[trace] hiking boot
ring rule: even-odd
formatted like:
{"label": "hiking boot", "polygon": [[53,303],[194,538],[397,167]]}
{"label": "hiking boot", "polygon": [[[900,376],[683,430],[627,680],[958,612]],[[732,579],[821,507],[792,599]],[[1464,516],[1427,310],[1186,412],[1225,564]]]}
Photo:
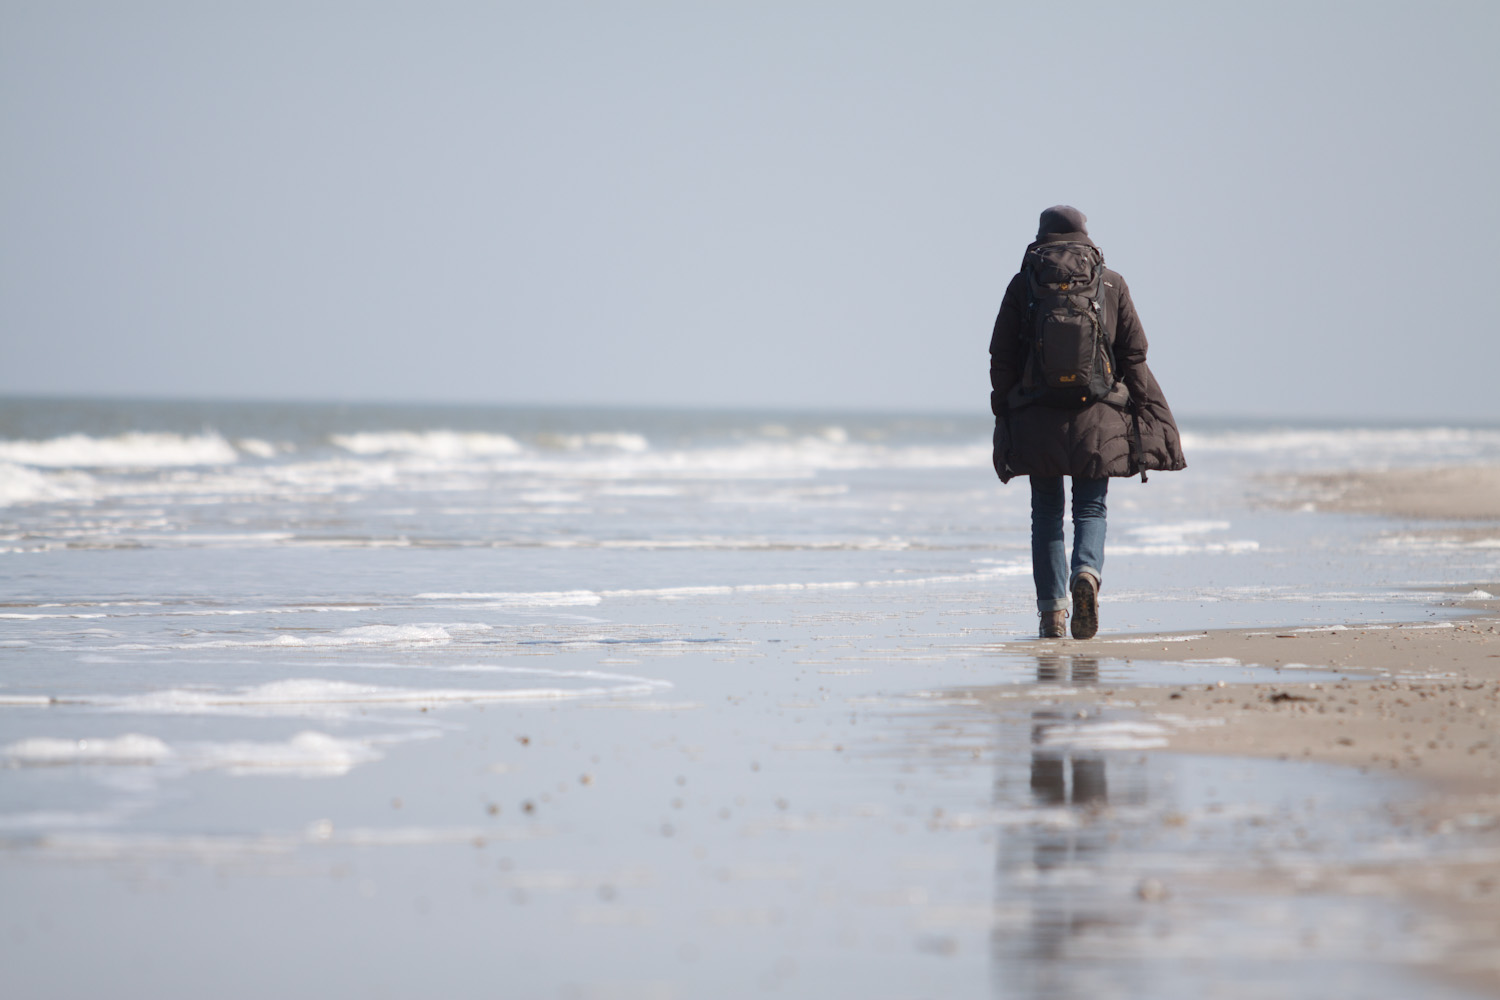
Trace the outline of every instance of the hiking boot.
{"label": "hiking boot", "polygon": [[1080,573],[1074,581],[1071,590],[1073,605],[1071,632],[1074,639],[1085,640],[1093,638],[1098,631],[1098,580],[1091,573]]}
{"label": "hiking boot", "polygon": [[1066,623],[1067,611],[1061,610],[1039,613],[1040,621],[1040,629],[1039,634],[1040,638],[1062,638],[1066,636]]}

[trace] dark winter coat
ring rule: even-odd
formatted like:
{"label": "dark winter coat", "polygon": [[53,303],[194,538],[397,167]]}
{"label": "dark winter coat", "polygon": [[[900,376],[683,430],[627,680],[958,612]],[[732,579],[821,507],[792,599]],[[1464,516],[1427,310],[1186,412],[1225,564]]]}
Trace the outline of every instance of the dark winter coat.
{"label": "dark winter coat", "polygon": [[[996,420],[993,457],[995,470],[1003,482],[1019,475],[1097,478],[1134,476],[1144,470],[1180,470],[1186,466],[1177,427],[1161,389],[1146,363],[1147,341],[1124,279],[1116,272],[1105,269],[1102,305],[1106,329],[1112,336],[1113,365],[1120,378],[1109,397],[1076,410],[1025,402],[1015,390],[1021,380],[1028,351],[1027,282],[1019,272],[1006,289],[991,341],[991,401]],[[1032,247],[1047,242],[1093,243],[1083,233],[1062,233],[1043,236]]]}

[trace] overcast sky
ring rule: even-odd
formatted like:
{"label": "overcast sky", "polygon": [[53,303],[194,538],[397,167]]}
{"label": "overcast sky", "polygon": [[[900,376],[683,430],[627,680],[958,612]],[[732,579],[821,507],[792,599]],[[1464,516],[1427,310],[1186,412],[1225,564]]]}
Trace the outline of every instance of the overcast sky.
{"label": "overcast sky", "polygon": [[1178,414],[1499,419],[1496,286],[1500,281],[1500,3],[1035,4],[931,2],[580,3],[88,2],[0,0],[0,393],[735,406],[987,411],[987,341],[1001,294],[1046,205],[1078,205],[1110,264],[1127,277],[1152,345],[1150,360]]}

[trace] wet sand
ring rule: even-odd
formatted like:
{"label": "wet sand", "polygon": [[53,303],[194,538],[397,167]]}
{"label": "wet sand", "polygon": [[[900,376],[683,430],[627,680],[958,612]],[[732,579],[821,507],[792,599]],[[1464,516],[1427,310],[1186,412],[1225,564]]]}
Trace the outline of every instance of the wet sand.
{"label": "wet sand", "polygon": [[[1254,874],[1265,891],[1377,893],[1419,900],[1448,917],[1461,943],[1452,962],[1440,971],[1500,995],[1500,704],[1500,583],[1493,580],[1458,589],[1449,603],[1472,612],[1469,617],[1374,626],[1364,623],[1332,623],[1323,628],[1238,629],[1182,634],[1103,636],[1095,640],[1021,643],[1017,647],[1055,655],[1207,663],[1229,661],[1281,668],[1277,682],[1226,686],[1216,683],[1082,690],[1059,697],[1134,710],[1165,726],[1172,751],[1312,760],[1414,779],[1419,795],[1395,807],[1436,833],[1474,834],[1470,848],[1437,856],[1334,871]],[[1500,522],[1500,467],[1303,476],[1279,482],[1291,490],[1290,502],[1330,510],[1424,520]],[[1347,671],[1339,682],[1310,682],[1298,672],[1313,666]],[[1490,538],[1500,526],[1486,523],[1466,529]]]}
{"label": "wet sand", "polygon": [[[1145,637],[1017,644],[1041,652],[1178,662],[1235,660],[1247,664],[1282,668],[1283,680],[1268,684],[1121,689],[1120,694],[1148,709],[1174,712],[1190,719],[1223,718],[1225,725],[1182,730],[1173,743],[1184,750],[1312,759],[1324,762],[1404,771],[1457,794],[1500,794],[1500,601],[1464,602],[1484,609],[1476,617],[1455,622],[1316,628],[1231,630]],[[1298,678],[1299,667],[1330,667],[1349,671],[1346,683],[1310,683]]]}
{"label": "wet sand", "polygon": [[1282,501],[1299,506],[1312,505],[1315,509],[1353,513],[1366,513],[1423,519],[1500,521],[1500,467],[1470,467],[1406,469],[1295,476],[1273,480],[1283,490]]}
{"label": "wet sand", "polygon": [[[1455,964],[1443,971],[1500,995],[1500,810],[1500,600],[1462,602],[1479,613],[1454,622],[1296,630],[1228,630],[1211,633],[1120,638],[1021,644],[1042,653],[1187,662],[1225,660],[1282,668],[1282,678],[1274,683],[1081,689],[1058,698],[1133,710],[1165,726],[1172,751],[1313,760],[1415,779],[1420,792],[1412,801],[1396,806],[1409,820],[1436,832],[1474,833],[1474,846],[1469,850],[1384,865],[1320,871],[1312,882],[1306,872],[1255,873],[1263,890],[1293,892],[1317,890],[1414,898],[1447,915],[1460,942]],[[1345,669],[1347,680],[1317,683],[1299,677],[1300,668],[1317,666]],[[1475,588],[1500,594],[1500,584]]]}
{"label": "wet sand", "polygon": [[[1158,660],[1183,661],[1224,659],[1285,668],[1285,684],[1236,687],[1232,692],[1186,688],[1131,691],[1133,699],[1192,718],[1224,718],[1225,725],[1182,732],[1176,742],[1184,749],[1253,755],[1293,756],[1366,768],[1377,767],[1409,773],[1450,795],[1500,796],[1500,583],[1491,580],[1456,589],[1448,604],[1471,611],[1471,619],[1403,623],[1387,627],[1332,622],[1325,628],[1223,630],[1188,636],[1172,635],[1157,643],[1148,636],[1104,637],[1085,643],[1068,642],[1071,651]],[[1302,491],[1320,490],[1319,508],[1408,518],[1492,522],[1472,529],[1491,536],[1500,528],[1500,466],[1419,470],[1396,470],[1299,477],[1289,481]],[[1333,667],[1350,670],[1350,683],[1313,688],[1296,680],[1297,665]]]}

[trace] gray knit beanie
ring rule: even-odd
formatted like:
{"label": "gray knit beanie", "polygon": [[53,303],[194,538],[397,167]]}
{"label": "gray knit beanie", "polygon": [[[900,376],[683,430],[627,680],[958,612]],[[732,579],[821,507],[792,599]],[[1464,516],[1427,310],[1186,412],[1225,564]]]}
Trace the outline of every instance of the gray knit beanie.
{"label": "gray knit beanie", "polygon": [[1038,231],[1038,239],[1050,234],[1069,233],[1079,233],[1087,235],[1086,216],[1076,208],[1066,205],[1056,205],[1045,210],[1041,213]]}

